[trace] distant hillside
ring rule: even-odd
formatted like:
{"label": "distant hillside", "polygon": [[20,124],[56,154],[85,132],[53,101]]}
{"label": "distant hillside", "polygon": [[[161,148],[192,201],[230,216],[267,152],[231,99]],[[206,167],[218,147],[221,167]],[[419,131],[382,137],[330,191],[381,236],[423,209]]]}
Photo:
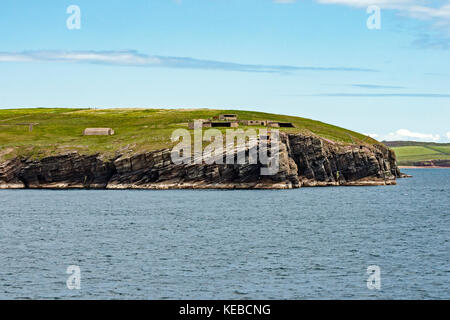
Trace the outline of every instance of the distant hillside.
{"label": "distant hillside", "polygon": [[[436,143],[428,142],[406,141],[383,141],[384,144],[394,150],[397,156],[398,164],[405,166],[446,166],[450,165],[450,148],[450,143]],[[441,160],[449,160],[449,161],[439,161]]]}

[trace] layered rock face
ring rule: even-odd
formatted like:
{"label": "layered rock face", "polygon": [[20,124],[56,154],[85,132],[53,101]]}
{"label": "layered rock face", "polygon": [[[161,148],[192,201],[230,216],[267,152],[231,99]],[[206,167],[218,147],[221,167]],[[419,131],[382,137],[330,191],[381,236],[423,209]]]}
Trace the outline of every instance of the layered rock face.
{"label": "layered rock face", "polygon": [[24,188],[25,186],[21,180],[19,180],[19,173],[22,166],[22,163],[20,159],[17,158],[0,163],[0,189],[11,189]]}
{"label": "layered rock face", "polygon": [[[248,162],[250,151],[261,146],[261,144],[244,149],[247,161],[243,164],[209,164],[204,162],[200,164],[174,164],[171,160],[171,151],[167,149],[129,156],[124,155],[112,160],[104,160],[98,155],[89,156],[72,153],[45,158],[39,161],[33,161],[25,159],[13,159],[0,164],[0,188],[69,188],[118,189],[253,189],[287,189],[305,186],[372,185],[386,185],[395,184],[396,178],[402,176],[396,164],[395,153],[383,146],[354,146],[343,145],[314,136],[299,134],[289,134],[281,133],[278,154],[279,164],[278,169],[273,175],[261,175],[261,169],[266,167],[259,162],[252,164]],[[268,153],[273,157],[277,155]]]}
{"label": "layered rock face", "polygon": [[114,174],[114,168],[111,162],[99,160],[98,156],[82,156],[75,152],[67,154],[45,158],[39,161],[32,161],[15,159],[4,163],[0,166],[0,188],[97,188],[106,188],[109,178]]}
{"label": "layered rock face", "polygon": [[299,178],[303,186],[349,185],[384,185],[395,184],[395,179],[402,176],[399,169],[398,169],[394,152],[381,145],[373,146],[340,146],[332,142],[315,137],[300,135],[289,135],[289,142],[291,149],[290,155],[296,163],[298,168]]}

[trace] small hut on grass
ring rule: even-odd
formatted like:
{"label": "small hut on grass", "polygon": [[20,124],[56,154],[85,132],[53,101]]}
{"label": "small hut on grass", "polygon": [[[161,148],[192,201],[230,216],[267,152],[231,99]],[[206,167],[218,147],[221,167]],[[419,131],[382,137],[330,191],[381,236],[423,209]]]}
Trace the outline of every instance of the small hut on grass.
{"label": "small hut on grass", "polygon": [[86,136],[104,135],[111,136],[109,135],[114,135],[114,130],[110,128],[87,128],[83,131],[83,135]]}

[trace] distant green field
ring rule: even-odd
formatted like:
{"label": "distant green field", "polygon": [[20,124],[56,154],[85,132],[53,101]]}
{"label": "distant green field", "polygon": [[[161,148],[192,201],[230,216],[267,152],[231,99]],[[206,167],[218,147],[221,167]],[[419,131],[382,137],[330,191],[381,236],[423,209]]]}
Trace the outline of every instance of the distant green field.
{"label": "distant green field", "polygon": [[441,153],[450,154],[450,145],[446,145],[448,146],[428,146],[428,148],[439,152]]}
{"label": "distant green field", "polygon": [[429,145],[425,144],[422,146],[400,146],[391,148],[395,151],[399,165],[412,165],[414,162],[430,160],[450,160],[450,145]]}
{"label": "distant green field", "polygon": [[[0,110],[0,157],[10,157],[20,154],[24,156],[37,158],[62,152],[75,150],[85,154],[101,153],[107,156],[112,156],[117,152],[134,152],[147,151],[170,147],[170,138],[174,129],[181,128],[187,128],[187,123],[194,119],[206,119],[226,113],[233,113],[238,115],[239,119],[258,120],[270,120],[284,122],[292,122],[297,128],[286,128],[281,130],[292,132],[311,132],[327,139],[348,143],[376,143],[378,142],[364,135],[332,125],[309,119],[297,117],[249,111],[198,109],[100,109],[37,108],[35,109],[20,109]],[[88,127],[109,127],[115,129],[115,136],[83,136],[82,131]],[[36,123],[30,133],[28,123]]]}

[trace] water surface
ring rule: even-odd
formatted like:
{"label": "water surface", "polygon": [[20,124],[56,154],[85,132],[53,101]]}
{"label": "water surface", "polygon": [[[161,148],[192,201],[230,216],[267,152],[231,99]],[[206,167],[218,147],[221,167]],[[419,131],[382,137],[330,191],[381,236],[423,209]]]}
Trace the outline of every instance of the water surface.
{"label": "water surface", "polygon": [[[417,169],[403,171],[414,175],[414,179],[401,179],[398,186],[380,187],[343,187],[309,188],[280,191],[86,191],[0,190],[0,299],[28,298],[39,299],[336,299],[450,299],[449,219],[450,169]],[[366,269],[370,264],[381,267],[381,290],[368,290]],[[78,265],[81,270],[81,290],[68,290],[66,268],[70,265]]]}

